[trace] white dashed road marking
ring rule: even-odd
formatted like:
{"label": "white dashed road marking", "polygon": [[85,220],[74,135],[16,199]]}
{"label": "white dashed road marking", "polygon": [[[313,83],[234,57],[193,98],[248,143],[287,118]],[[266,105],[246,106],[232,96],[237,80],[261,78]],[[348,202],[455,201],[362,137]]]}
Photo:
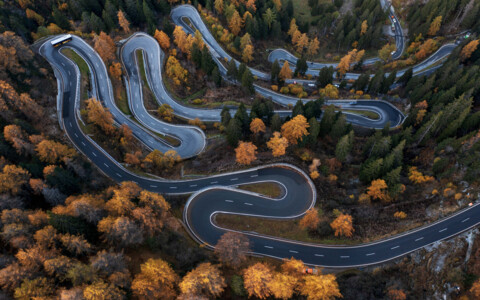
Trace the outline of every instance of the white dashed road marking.
{"label": "white dashed road marking", "polygon": [[391,250],[401,247],[399,246],[394,246],[396,247],[392,247]]}
{"label": "white dashed road marking", "polygon": [[366,256],[371,256],[376,254],[374,253],[370,253],[366,254]]}
{"label": "white dashed road marking", "polygon": [[469,220],[471,218],[467,218],[461,221],[463,223]]}
{"label": "white dashed road marking", "polygon": [[290,253],[298,253],[298,251],[293,250],[289,250]]}
{"label": "white dashed road marking", "polygon": [[438,231],[440,232],[440,233],[447,230],[447,228],[445,228]]}
{"label": "white dashed road marking", "polygon": [[324,257],[324,255],[320,254],[314,254],[315,256],[320,257]]}
{"label": "white dashed road marking", "polygon": [[350,256],[340,256],[340,258],[350,258]]}
{"label": "white dashed road marking", "polygon": [[248,203],[244,203],[245,205],[252,206],[254,204]]}
{"label": "white dashed road marking", "polygon": [[233,203],[235,201],[231,200],[225,200],[225,202]]}
{"label": "white dashed road marking", "polygon": [[271,246],[264,246],[264,247],[269,249],[273,249],[273,247]]}
{"label": "white dashed road marking", "polygon": [[415,239],[415,241],[419,241],[423,239],[425,237],[422,237]]}

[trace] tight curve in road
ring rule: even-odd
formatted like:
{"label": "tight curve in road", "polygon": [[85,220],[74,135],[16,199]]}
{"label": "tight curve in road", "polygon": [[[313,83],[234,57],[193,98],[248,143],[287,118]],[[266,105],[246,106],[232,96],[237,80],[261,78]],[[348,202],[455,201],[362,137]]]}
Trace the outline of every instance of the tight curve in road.
{"label": "tight curve in road", "polygon": [[[54,70],[59,84],[58,90],[61,112],[60,124],[77,149],[90,159],[103,173],[118,182],[125,181],[134,181],[142,188],[155,192],[165,194],[192,194],[185,207],[184,220],[193,236],[200,242],[213,247],[224,232],[229,231],[214,224],[214,216],[219,213],[239,214],[282,219],[290,219],[302,216],[306,210],[314,205],[316,197],[316,191],[309,177],[295,166],[284,164],[269,165],[242,171],[191,180],[167,180],[142,177],[127,170],[89,137],[85,135],[79,125],[80,81],[80,72],[78,66],[59,51],[63,47],[71,48],[85,59],[91,70],[93,93],[113,113],[116,123],[129,125],[137,138],[153,148],[158,147],[163,150],[167,146],[160,141],[156,137],[121,113],[115,105],[111,86],[105,66],[96,52],[77,36],[72,41],[62,47],[54,48],[47,39],[39,48],[39,53],[46,58]],[[305,243],[246,232],[253,245],[252,253],[279,258],[293,257],[303,260],[306,264],[330,267],[348,267],[375,264],[392,259],[451,236],[477,225],[480,221],[480,206],[475,205],[458,214],[420,229],[379,242],[350,247],[335,247]],[[284,194],[280,199],[270,199],[234,189],[238,185],[265,181],[275,182],[283,186]],[[139,80],[138,66],[126,63],[128,78],[127,83],[130,106],[140,104],[135,114],[141,118],[146,112],[142,110],[143,102]],[[153,65],[154,58],[147,49],[134,45],[131,49],[124,48],[122,52],[134,62],[135,49],[142,49],[146,54],[148,64]],[[182,126],[175,126],[172,133],[182,141],[183,136],[177,132],[182,130]],[[163,122],[157,122],[158,130],[162,132],[166,126],[174,126]],[[149,81],[155,81],[153,73]]]}

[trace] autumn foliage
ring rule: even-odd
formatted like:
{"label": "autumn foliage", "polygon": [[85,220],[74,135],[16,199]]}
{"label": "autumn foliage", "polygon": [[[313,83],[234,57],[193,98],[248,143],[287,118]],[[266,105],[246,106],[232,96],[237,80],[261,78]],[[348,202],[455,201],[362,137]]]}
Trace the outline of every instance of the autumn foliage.
{"label": "autumn foliage", "polygon": [[251,121],[250,126],[250,131],[255,134],[264,133],[266,129],[266,127],[264,123],[261,119],[257,118],[255,118]]}
{"label": "autumn foliage", "polygon": [[178,276],[168,264],[161,259],[150,259],[141,265],[141,272],[136,275],[132,283],[132,288],[133,294],[137,297],[145,299],[174,299],[176,295],[175,286],[179,280]]}
{"label": "autumn foliage", "polygon": [[314,208],[310,208],[306,213],[305,216],[301,219],[299,223],[300,227],[305,229],[307,228],[311,230],[315,230],[317,227],[320,221],[318,213],[318,209]]}
{"label": "autumn foliage", "polygon": [[383,179],[375,179],[377,180],[373,180],[367,190],[367,195],[371,197],[371,198],[375,200],[379,200],[383,202],[388,202],[391,200],[387,192],[388,187],[386,183]]}
{"label": "autumn foliage", "polygon": [[154,37],[158,42],[163,50],[166,50],[170,48],[170,40],[168,36],[162,31],[156,30],[154,36]]}
{"label": "autumn foliage", "polygon": [[476,39],[478,40],[473,40],[463,47],[460,53],[460,56],[463,61],[464,61],[471,57],[472,54],[478,47],[480,40]]}
{"label": "autumn foliage", "polygon": [[94,98],[89,98],[91,99],[86,100],[88,116],[88,121],[93,123],[99,127],[103,131],[107,134],[112,134],[115,132],[115,128],[113,125],[114,122],[112,114],[102,105],[100,101],[99,101]]}
{"label": "autumn foliage", "polygon": [[248,165],[249,165],[256,159],[257,149],[257,148],[253,143],[240,141],[238,146],[235,150],[236,156],[236,161],[241,164]]}
{"label": "autumn foliage", "polygon": [[292,119],[282,125],[281,130],[282,135],[288,140],[289,144],[296,145],[299,139],[301,140],[304,136],[309,134],[307,128],[310,126],[306,119],[303,115],[297,115]]}
{"label": "autumn foliage", "polygon": [[234,232],[228,232],[223,234],[215,247],[215,253],[220,261],[225,264],[233,267],[237,267],[241,265],[246,259],[246,255],[250,250],[250,242],[247,236],[240,233]]}
{"label": "autumn foliage", "polygon": [[288,141],[285,137],[281,137],[281,136],[280,132],[274,132],[272,137],[267,143],[267,147],[271,149],[272,151],[272,155],[275,157],[285,155],[286,151],[286,149],[288,146]]}
{"label": "autumn foliage", "polygon": [[341,214],[330,224],[331,228],[335,231],[335,236],[341,236],[352,237],[353,235],[354,230],[352,222],[352,216],[345,214]]}

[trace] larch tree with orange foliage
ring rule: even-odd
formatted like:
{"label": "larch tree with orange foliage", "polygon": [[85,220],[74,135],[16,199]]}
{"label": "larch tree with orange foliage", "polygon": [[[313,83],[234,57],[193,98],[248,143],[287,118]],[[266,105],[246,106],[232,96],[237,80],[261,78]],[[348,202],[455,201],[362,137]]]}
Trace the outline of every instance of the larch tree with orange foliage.
{"label": "larch tree with orange foliage", "polygon": [[297,27],[295,18],[291,18],[293,19],[291,20],[288,32],[288,35],[291,37],[293,37],[293,35],[297,30],[298,32],[298,25]]}
{"label": "larch tree with orange foliage", "polygon": [[303,115],[297,115],[292,119],[282,125],[281,130],[282,135],[288,140],[289,144],[296,145],[299,139],[302,140],[303,136],[305,136],[309,134],[308,130],[309,124],[306,119]]}
{"label": "larch tree with orange foliage", "polygon": [[189,54],[190,52],[191,47],[193,43],[194,39],[192,36],[186,34],[182,27],[180,26],[176,26],[173,33],[174,38],[174,42],[180,50],[184,53]]}
{"label": "larch tree with orange foliage", "polygon": [[295,45],[296,47],[297,52],[298,52],[302,53],[305,47],[307,47],[309,44],[309,39],[306,34],[307,33],[303,33],[298,40],[297,40]]}
{"label": "larch tree with orange foliage", "polygon": [[174,299],[176,296],[175,285],[179,280],[178,276],[172,268],[166,262],[161,259],[153,259],[151,258],[141,265],[141,272],[135,276],[131,286],[133,295],[141,299]]}
{"label": "larch tree with orange foliage", "polygon": [[112,114],[102,105],[100,101],[99,101],[94,98],[91,98],[87,100],[86,99],[88,116],[88,121],[93,123],[99,127],[103,131],[107,134],[113,134],[115,131],[114,122]]}
{"label": "larch tree with orange foliage", "polygon": [[214,252],[217,256],[220,262],[226,265],[236,268],[240,266],[246,259],[246,255],[250,250],[250,242],[247,236],[237,232],[228,232],[223,234],[217,243]]}
{"label": "larch tree with orange foliage", "polygon": [[293,73],[289,65],[288,61],[285,61],[280,71],[279,76],[282,80],[291,79],[293,75]]}
{"label": "larch tree with orange foliage", "polygon": [[361,30],[360,34],[361,36],[365,34],[367,32],[368,28],[368,24],[367,20],[364,20],[361,25]]}
{"label": "larch tree with orange foliage", "polygon": [[310,40],[307,50],[307,55],[312,56],[316,55],[318,52],[320,45],[320,44],[317,37],[314,37],[316,38]]}
{"label": "larch tree with orange foliage", "polygon": [[329,300],[334,299],[337,297],[342,298],[335,275],[331,274],[326,274],[328,275],[305,276],[304,281],[300,289],[302,295],[306,296],[308,300]]}
{"label": "larch tree with orange foliage", "polygon": [[473,284],[469,291],[475,298],[480,298],[480,279],[477,279]]}
{"label": "larch tree with orange foliage", "polygon": [[130,23],[126,18],[124,13],[122,12],[124,11],[119,10],[117,14],[118,20],[120,26],[123,30],[126,33],[130,33]]}
{"label": "larch tree with orange foliage", "polygon": [[236,9],[230,19],[229,24],[230,31],[236,36],[239,34],[242,28],[243,24],[243,20],[240,16],[237,10]]}
{"label": "larch tree with orange foliage", "polygon": [[463,47],[460,54],[462,61],[464,61],[471,57],[472,53],[476,50],[479,44],[480,40],[476,39],[478,40],[473,40]]}
{"label": "larch tree with orange foliage", "polygon": [[421,172],[417,170],[417,167],[411,167],[409,170],[409,180],[415,184],[422,184],[424,183],[433,181],[435,179],[431,176],[427,176],[422,174]]}
{"label": "larch tree with orange foliage", "polygon": [[275,298],[282,299],[291,299],[293,296],[298,285],[299,279],[293,275],[286,274],[279,272],[275,272],[272,279],[269,284],[269,288],[272,294]]}
{"label": "larch tree with orange foliage", "polygon": [[319,222],[320,224],[320,219],[318,213],[318,209],[314,208],[310,208],[306,213],[299,223],[299,226],[304,229],[308,229],[313,230],[317,229]]}
{"label": "larch tree with orange foliage", "polygon": [[272,293],[270,288],[273,278],[273,273],[269,266],[265,264],[261,263],[257,263],[243,270],[244,286],[247,292],[250,297],[256,297],[261,299],[265,299],[269,297]]}
{"label": "larch tree with orange foliage", "polygon": [[14,165],[7,165],[3,167],[3,170],[0,174],[0,193],[11,193],[13,196],[19,193],[24,185],[27,184],[30,178],[30,173],[22,168]]}
{"label": "larch tree with orange foliage", "polygon": [[267,143],[267,147],[272,150],[272,155],[275,157],[281,156],[285,154],[286,153],[286,149],[288,146],[288,141],[285,137],[281,137],[281,136],[280,132],[274,132],[272,137]]}
{"label": "larch tree with orange foliage", "polygon": [[165,50],[169,49],[170,47],[170,39],[167,35],[167,34],[160,30],[160,32],[157,28],[155,31],[154,37],[157,41],[162,49]]}
{"label": "larch tree with orange foliage", "polygon": [[75,150],[61,143],[45,139],[36,145],[35,149],[38,155],[42,161],[52,164],[63,161],[74,156],[76,152]]}
{"label": "larch tree with orange foliage", "polygon": [[442,21],[442,16],[437,16],[432,22],[429,28],[428,35],[433,36],[437,34],[437,33],[440,29]]}
{"label": "larch tree with orange foliage", "polygon": [[16,125],[8,125],[4,127],[4,137],[6,141],[10,142],[15,149],[17,153],[21,154],[30,153],[31,153],[33,149],[31,144],[27,141],[26,133],[22,130],[20,126]]}
{"label": "larch tree with orange foliage", "polygon": [[186,83],[188,79],[188,71],[182,67],[180,63],[175,56],[171,55],[170,55],[168,59],[165,67],[166,71],[166,75],[171,79],[176,86],[179,86]]}
{"label": "larch tree with orange foliage", "polygon": [[387,193],[388,187],[384,179],[377,179],[372,181],[370,186],[367,189],[367,194],[372,198],[370,199],[379,200],[383,202],[390,202],[391,199]]}
{"label": "larch tree with orange foliage", "polygon": [[250,131],[255,134],[264,133],[265,133],[266,129],[266,127],[263,121],[259,118],[255,118],[251,121],[250,126]]}
{"label": "larch tree with orange foliage", "polygon": [[183,295],[187,297],[197,297],[202,296],[210,298],[216,298],[220,296],[223,292],[226,285],[225,280],[217,266],[210,263],[203,263],[198,265],[195,269],[187,273],[183,278],[179,285],[180,290]]}
{"label": "larch tree with orange foliage", "polygon": [[251,44],[247,44],[244,49],[242,53],[242,60],[247,63],[253,60],[253,56],[254,49],[252,45]]}
{"label": "larch tree with orange foliage", "polygon": [[235,150],[236,156],[236,162],[242,164],[246,165],[250,165],[255,159],[256,161],[257,148],[253,143],[240,141],[238,146]]}
{"label": "larch tree with orange foliage", "polygon": [[116,48],[114,42],[111,37],[104,32],[102,31],[99,35],[94,38],[94,49],[97,51],[104,62],[109,63],[115,59],[115,54]]}
{"label": "larch tree with orange foliage", "polygon": [[257,0],[248,0],[246,4],[247,9],[249,9],[254,12],[256,11],[256,7],[255,2]]}
{"label": "larch tree with orange foliage", "polygon": [[335,231],[335,236],[341,236],[352,237],[353,235],[354,230],[353,225],[352,216],[345,214],[341,214],[330,224],[331,228]]}
{"label": "larch tree with orange foliage", "polygon": [[[391,300],[406,300],[407,298],[406,294],[403,290],[399,289],[389,289],[387,293],[388,299]],[[480,297],[480,294],[479,295]]]}
{"label": "larch tree with orange foliage", "polygon": [[352,62],[352,58],[350,54],[346,54],[348,55],[343,56],[337,66],[338,73],[339,73],[342,78],[348,71]]}
{"label": "larch tree with orange foliage", "polygon": [[115,79],[117,80],[121,80],[122,72],[121,64],[119,62],[115,62],[111,64],[109,68],[110,75]]}
{"label": "larch tree with orange foliage", "polygon": [[203,130],[207,129],[206,128],[206,125],[204,124],[202,120],[201,121],[198,117],[192,120],[189,120],[188,123],[190,125],[198,127]]}

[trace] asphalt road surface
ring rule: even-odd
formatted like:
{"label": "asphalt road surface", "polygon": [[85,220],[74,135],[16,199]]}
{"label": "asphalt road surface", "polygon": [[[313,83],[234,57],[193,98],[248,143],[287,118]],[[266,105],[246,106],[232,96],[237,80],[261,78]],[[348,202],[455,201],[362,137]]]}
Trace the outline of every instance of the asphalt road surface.
{"label": "asphalt road surface", "polygon": [[[134,64],[135,58],[134,53],[137,48],[144,51],[148,68],[149,84],[154,87],[156,96],[162,97],[163,84],[155,83],[160,80],[161,51],[149,49],[149,44],[141,44],[151,38],[139,36],[143,40],[133,39],[126,41],[121,50],[122,59],[127,70],[127,84],[129,105],[135,115],[148,130],[133,121],[122,113],[115,105],[112,89],[106,68],[98,55],[91,47],[78,37],[63,46],[54,48],[47,39],[39,48],[39,52],[52,65],[59,84],[58,88],[61,125],[77,149],[85,155],[104,173],[116,181],[134,181],[142,188],[155,192],[165,194],[193,194],[185,206],[184,219],[193,236],[200,242],[213,246],[227,229],[218,228],[212,221],[212,217],[219,212],[287,219],[297,218],[315,203],[316,191],[309,177],[296,167],[286,164],[269,165],[238,172],[191,180],[173,181],[141,177],[128,171],[82,131],[79,125],[80,72],[77,66],[58,50],[67,47],[73,49],[86,61],[90,69],[93,93],[113,114],[117,125],[128,124],[137,138],[150,147],[162,151],[172,148],[156,136],[153,132],[168,134],[180,140],[181,144],[177,149],[184,154],[190,152],[189,147],[203,149],[204,141],[198,141],[201,137],[201,133],[195,133],[195,128],[173,125],[146,117],[148,113],[143,106],[138,67]],[[295,257],[308,264],[330,267],[347,267],[374,264],[393,259],[437,241],[450,237],[477,225],[480,221],[479,205],[475,205],[458,214],[415,231],[380,242],[350,247],[336,247],[310,244],[264,236],[249,232],[244,233],[251,239],[253,246],[252,253],[279,258]],[[244,183],[272,181],[282,186],[284,193],[280,199],[269,199],[250,193],[238,191],[233,188]],[[358,101],[354,104],[349,100],[343,100],[342,107],[371,107],[373,101]],[[396,110],[386,102],[379,102],[386,107],[377,108],[382,111]],[[391,119],[391,123],[402,122]],[[191,136],[198,134],[197,138]]]}

